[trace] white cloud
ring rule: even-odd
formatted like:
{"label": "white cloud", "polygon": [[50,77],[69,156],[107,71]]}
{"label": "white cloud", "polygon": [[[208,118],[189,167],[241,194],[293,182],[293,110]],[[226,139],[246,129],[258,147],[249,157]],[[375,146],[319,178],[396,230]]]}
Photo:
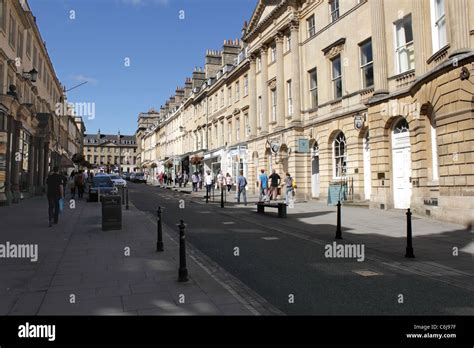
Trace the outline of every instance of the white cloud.
{"label": "white cloud", "polygon": [[94,84],[95,84],[99,81],[97,79],[80,74],[76,74],[78,75],[74,75],[70,76],[71,79],[76,81],[79,82],[86,82]]}

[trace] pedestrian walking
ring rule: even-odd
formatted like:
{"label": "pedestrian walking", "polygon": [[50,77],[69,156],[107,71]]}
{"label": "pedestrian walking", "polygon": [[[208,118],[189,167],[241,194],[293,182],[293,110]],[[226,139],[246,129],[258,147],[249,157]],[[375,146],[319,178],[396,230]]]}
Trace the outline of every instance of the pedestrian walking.
{"label": "pedestrian walking", "polygon": [[192,188],[193,192],[197,192],[198,190],[198,182],[199,178],[198,177],[198,173],[196,172],[195,171],[192,175],[191,179],[192,183]]}
{"label": "pedestrian walking", "polygon": [[74,181],[75,185],[77,188],[78,196],[79,198],[83,198],[84,188],[84,176],[82,171],[79,171],[75,176]]}
{"label": "pedestrian walking", "polygon": [[227,188],[227,192],[230,192],[233,184],[233,180],[231,175],[228,173],[226,173],[225,181],[226,183]]}
{"label": "pedestrian walking", "polygon": [[245,207],[247,204],[247,197],[246,193],[247,179],[244,177],[243,172],[244,171],[240,171],[240,174],[237,179],[238,193],[237,199],[237,203],[240,204],[240,197],[242,193]]}
{"label": "pedestrian walking", "polygon": [[261,173],[259,177],[259,189],[260,187],[259,200],[260,202],[265,201],[269,198],[267,197],[268,183],[268,177],[266,173],[265,174],[265,169],[261,169]]}
{"label": "pedestrian walking", "polygon": [[225,178],[221,170],[218,171],[217,180],[217,185],[219,190],[222,190],[224,186],[225,180]]}
{"label": "pedestrian walking", "polygon": [[290,173],[286,173],[286,177],[284,181],[284,184],[286,188],[286,193],[285,202],[288,206],[293,197],[293,193],[295,184],[294,180],[291,176]]}
{"label": "pedestrian walking", "polygon": [[76,190],[75,180],[74,180],[76,172],[74,171],[72,171],[69,177],[68,182],[68,186],[70,189],[71,198],[73,199],[75,198]]}
{"label": "pedestrian walking", "polygon": [[53,172],[49,174],[46,180],[47,189],[48,209],[49,227],[52,227],[53,223],[57,225],[59,218],[59,209],[60,211],[59,203],[60,199],[62,199],[64,195],[64,177],[59,174],[59,170],[58,166],[53,166]]}
{"label": "pedestrian walking", "polygon": [[198,176],[198,185],[200,191],[202,188],[203,181],[202,176],[202,175],[199,171]]}
{"label": "pedestrian walking", "polygon": [[180,188],[181,186],[182,188],[182,181],[183,179],[182,174],[180,171],[177,175],[177,182]]}
{"label": "pedestrian walking", "polygon": [[189,176],[187,172],[184,172],[183,177],[183,183],[184,187],[186,187],[189,180]]}
{"label": "pedestrian walking", "polygon": [[273,168],[272,173],[269,177],[270,181],[270,190],[269,195],[270,199],[276,200],[278,195],[278,188],[280,187],[281,181],[281,177],[277,174],[275,168],[274,170]]}
{"label": "pedestrian walking", "polygon": [[211,172],[209,170],[206,172],[205,181],[206,189],[206,193],[207,197],[210,197],[211,189],[212,191],[213,180]]}

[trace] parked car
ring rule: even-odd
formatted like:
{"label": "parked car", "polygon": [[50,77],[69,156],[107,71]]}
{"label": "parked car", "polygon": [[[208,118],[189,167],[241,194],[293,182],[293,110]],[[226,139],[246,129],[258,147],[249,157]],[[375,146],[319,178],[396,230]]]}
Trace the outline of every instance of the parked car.
{"label": "parked car", "polygon": [[146,179],[144,173],[132,173],[132,174],[130,178],[131,181],[137,183],[146,183]]}
{"label": "parked car", "polygon": [[112,174],[108,177],[110,177],[116,187],[121,188],[123,188],[127,186],[127,185],[126,181],[117,174]]}
{"label": "parked car", "polygon": [[96,175],[93,179],[92,183],[89,189],[89,202],[99,202],[99,192],[100,196],[109,195],[113,195],[118,194],[118,188],[114,184],[112,180],[109,176],[105,175]]}
{"label": "parked car", "polygon": [[122,177],[123,179],[128,181],[129,180],[130,180],[131,173],[130,172],[126,172],[122,174]]}

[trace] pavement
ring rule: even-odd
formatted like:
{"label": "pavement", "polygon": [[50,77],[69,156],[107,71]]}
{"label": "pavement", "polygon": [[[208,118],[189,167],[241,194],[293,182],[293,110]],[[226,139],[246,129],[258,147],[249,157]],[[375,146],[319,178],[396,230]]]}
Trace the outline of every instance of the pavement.
{"label": "pavement", "polygon": [[[233,194],[229,195],[224,209],[220,208],[219,198],[206,204],[204,191],[190,194],[174,191],[180,188],[168,189],[139,185],[130,187],[131,198],[140,210],[147,211],[159,204],[165,208],[167,219],[174,222],[183,219],[188,223],[187,238],[192,245],[284,313],[288,314],[353,315],[377,314],[472,315],[474,311],[473,233],[464,226],[439,221],[419,216],[412,216],[414,259],[405,258],[406,240],[406,212],[396,210],[382,211],[350,206],[342,206],[342,234],[344,239],[336,242],[345,245],[363,245],[365,249],[364,262],[348,258],[334,259],[325,256],[326,247],[335,241],[336,219],[336,208],[320,202],[296,202],[293,208],[288,207],[288,219],[279,219],[275,210],[262,215],[256,213],[256,195],[249,195],[249,206],[237,205]],[[291,304],[287,297],[293,293],[298,300]],[[398,295],[404,295],[406,305],[397,302]],[[233,253],[235,247],[239,248],[240,256],[236,257]],[[183,201],[183,210],[179,207]]]}
{"label": "pavement", "polygon": [[[177,229],[173,230],[165,225],[163,234],[164,252],[156,252],[156,218],[138,210],[131,203],[129,211],[123,208],[123,225],[120,231],[101,231],[101,206],[97,203],[87,203],[83,200],[76,200],[74,209],[67,205],[58,225],[48,228],[47,223],[47,203],[45,197],[36,197],[23,201],[19,204],[0,208],[1,229],[0,244],[38,244],[38,260],[34,262],[24,258],[0,258],[0,315],[253,315],[266,314],[265,301],[216,266],[204,256],[200,257],[190,246],[188,250],[187,267],[189,274],[189,282],[178,282],[179,255]],[[220,280],[214,275],[219,270]]]}

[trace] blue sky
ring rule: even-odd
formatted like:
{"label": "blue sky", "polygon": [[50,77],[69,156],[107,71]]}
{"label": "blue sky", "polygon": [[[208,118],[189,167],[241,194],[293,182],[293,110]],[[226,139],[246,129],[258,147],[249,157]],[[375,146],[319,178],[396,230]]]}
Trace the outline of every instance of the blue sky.
{"label": "blue sky", "polygon": [[[243,22],[249,19],[258,0],[29,0],[30,5],[60,81],[69,89],[84,81],[89,83],[68,92],[68,102],[95,102],[95,119],[85,119],[87,133],[96,133],[99,128],[102,133],[116,133],[119,129],[123,135],[135,133],[138,113],[153,107],[158,109],[173,93],[176,87],[184,84],[184,79],[191,76],[194,66],[204,66],[204,56],[206,49],[221,49],[224,39],[240,38]],[[127,57],[131,60],[128,68],[124,64]],[[75,19],[70,19],[71,11],[75,11]],[[179,19],[180,11],[184,11],[184,19]]]}

